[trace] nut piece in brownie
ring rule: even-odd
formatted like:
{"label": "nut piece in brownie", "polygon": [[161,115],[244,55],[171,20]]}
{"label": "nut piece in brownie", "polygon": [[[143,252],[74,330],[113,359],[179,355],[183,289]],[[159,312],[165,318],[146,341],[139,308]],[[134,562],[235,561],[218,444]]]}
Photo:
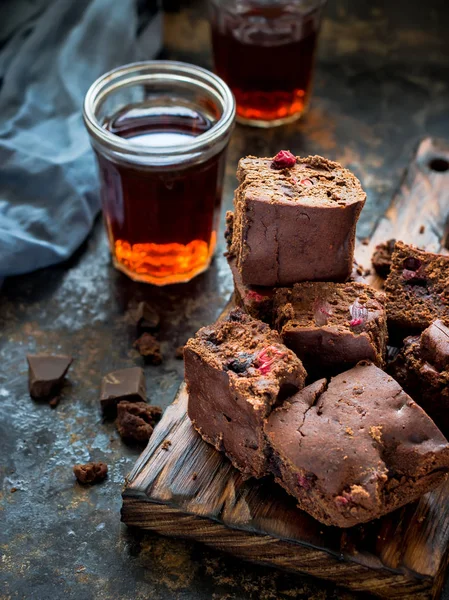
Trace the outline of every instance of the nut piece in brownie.
{"label": "nut piece in brownie", "polygon": [[381,243],[377,245],[372,256],[372,263],[375,270],[378,275],[386,279],[390,271],[392,259],[392,255],[394,251],[396,241],[395,239],[391,239],[386,242]]}
{"label": "nut piece in brownie", "polygon": [[370,360],[380,366],[384,363],[387,335],[385,304],[385,295],[367,285],[359,283],[303,282],[290,288],[281,288],[276,292],[273,309],[275,325],[287,347],[291,348],[303,362],[308,372],[317,371],[323,368],[329,369],[333,372],[344,370],[364,359]]}
{"label": "nut piece in brownie", "polygon": [[304,386],[306,373],[299,359],[283,345],[279,334],[236,308],[225,318],[210,326],[200,329],[195,336],[188,341],[184,349],[185,375],[189,397],[188,404],[188,414],[195,428],[205,440],[227,455],[234,465],[246,476],[261,477],[267,473],[267,448],[263,425],[274,406]]}
{"label": "nut piece in brownie", "polygon": [[385,284],[385,289],[387,296],[387,303],[388,325],[395,334],[399,334],[403,337],[408,334],[415,334],[424,330],[436,319],[449,317],[449,256],[426,252],[398,241],[393,254],[391,270]]}
{"label": "nut piece in brownie", "polygon": [[303,389],[281,407],[272,412],[266,424],[267,436],[273,449],[272,468],[277,481],[292,495],[298,499],[298,506],[323,523],[340,527],[350,527],[379,517],[417,499],[441,483],[449,470],[449,443],[427,414],[407,395],[393,378],[373,364],[364,362],[332,379],[328,385],[324,378]]}
{"label": "nut piece in brownie", "polygon": [[436,320],[419,336],[408,337],[404,341],[404,347],[389,366],[389,371],[393,376],[412,397],[429,415],[445,435],[449,436],[449,327],[441,320]]}
{"label": "nut piece in brownie", "polygon": [[228,219],[228,237],[232,235],[229,254],[235,257],[244,285],[280,286],[308,280],[345,281],[350,276],[353,263],[356,224],[366,196],[357,178],[339,164],[318,156],[303,158],[296,157],[292,165],[285,168],[278,168],[273,158],[258,158],[250,156],[240,160],[237,175],[240,184],[235,193],[234,204],[235,210],[232,225]]}

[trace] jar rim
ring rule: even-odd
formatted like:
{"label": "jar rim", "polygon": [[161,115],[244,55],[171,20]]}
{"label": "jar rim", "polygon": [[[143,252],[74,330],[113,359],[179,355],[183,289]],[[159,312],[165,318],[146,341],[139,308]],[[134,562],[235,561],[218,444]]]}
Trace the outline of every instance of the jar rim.
{"label": "jar rim", "polygon": [[[211,72],[201,67],[178,61],[159,60],[130,63],[116,68],[102,75],[93,82],[86,94],[83,107],[83,116],[85,124],[90,134],[97,142],[115,152],[136,156],[151,158],[164,156],[169,157],[192,152],[198,152],[205,147],[211,145],[227,135],[234,122],[236,109],[234,96],[226,83],[220,78]],[[195,84],[204,88],[222,103],[223,112],[215,124],[207,131],[197,136],[190,142],[176,146],[162,146],[146,147],[114,134],[102,126],[96,116],[96,111],[110,93],[123,86],[128,86],[140,83],[147,83],[152,81],[169,81]]]}

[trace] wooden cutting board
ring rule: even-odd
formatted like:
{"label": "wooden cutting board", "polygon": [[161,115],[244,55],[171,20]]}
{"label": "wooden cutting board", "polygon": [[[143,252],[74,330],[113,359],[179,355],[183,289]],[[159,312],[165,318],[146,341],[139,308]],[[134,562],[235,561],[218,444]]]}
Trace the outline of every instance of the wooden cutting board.
{"label": "wooden cutting board", "polygon": [[[441,591],[448,561],[449,523],[449,480],[437,490],[422,497],[419,501],[371,523],[345,530],[321,524],[295,506],[295,501],[269,479],[244,481],[226,458],[202,440],[194,430],[186,414],[187,394],[183,383],[173,404],[168,408],[127,480],[123,495],[122,519],[126,524],[156,531],[164,535],[194,539],[248,560],[326,579],[356,591],[374,594],[382,598],[421,599],[437,598]],[[385,216],[379,222],[369,243],[358,247],[357,260],[367,267],[375,244],[393,237],[436,251],[444,251],[449,204],[449,146],[426,138],[420,145],[401,186]],[[369,278],[372,285],[380,287],[381,279],[373,275]]]}

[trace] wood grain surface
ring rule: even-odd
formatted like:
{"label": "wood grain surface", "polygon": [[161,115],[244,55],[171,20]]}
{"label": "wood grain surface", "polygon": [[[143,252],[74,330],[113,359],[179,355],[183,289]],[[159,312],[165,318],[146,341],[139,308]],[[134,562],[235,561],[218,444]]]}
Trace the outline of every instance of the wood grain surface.
{"label": "wood grain surface", "polygon": [[[123,494],[122,520],[127,524],[156,531],[164,535],[195,539],[247,560],[327,579],[356,591],[373,594],[383,598],[423,599],[439,597],[446,570],[449,535],[449,482],[414,503],[371,523],[345,530],[323,525],[295,507],[295,501],[269,479],[244,481],[224,456],[203,441],[194,430],[186,414],[187,394],[183,384],[175,401],[165,412],[150,441],[128,478]],[[377,225],[368,244],[358,244],[357,255],[358,261],[367,268],[374,245],[392,237],[433,250],[443,249],[449,204],[449,147],[426,138],[421,144],[389,209]],[[380,278],[371,275],[370,282],[378,288],[382,283]]]}

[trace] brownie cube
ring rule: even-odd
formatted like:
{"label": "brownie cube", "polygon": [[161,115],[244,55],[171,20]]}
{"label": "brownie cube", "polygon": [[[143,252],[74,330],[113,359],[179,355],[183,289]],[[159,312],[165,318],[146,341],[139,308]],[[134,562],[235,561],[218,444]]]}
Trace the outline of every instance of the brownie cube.
{"label": "brownie cube", "polygon": [[449,256],[426,252],[398,241],[395,246],[390,273],[385,284],[385,289],[387,296],[387,304],[388,324],[394,334],[403,337],[407,335],[420,333],[437,319],[449,317]]}
{"label": "brownie cube", "polygon": [[[235,302],[239,306],[247,313],[253,317],[272,325],[273,321],[273,304],[275,293],[279,288],[274,287],[254,286],[244,284],[236,265],[236,261],[234,257],[228,256],[227,259],[233,277]],[[354,261],[352,272],[349,281],[356,281],[364,284],[366,281],[361,272],[361,267]]]}
{"label": "brownie cube", "polygon": [[353,262],[356,223],[365,202],[366,196],[357,178],[339,164],[318,156],[303,158],[296,157],[296,162],[289,168],[278,169],[272,159],[249,156],[240,160],[237,175],[240,184],[236,191],[234,202],[235,211],[233,223],[228,223],[228,237],[232,236],[229,253],[234,257],[244,285],[281,286],[309,280],[344,281],[350,276]]}
{"label": "brownie cube", "polygon": [[308,372],[320,372],[323,368],[335,373],[344,370],[364,359],[370,360],[381,367],[385,358],[387,334],[385,304],[385,295],[366,285],[358,283],[306,282],[295,285],[291,288],[280,288],[275,295],[273,311],[275,316],[275,327],[279,331],[286,346],[293,350],[303,362]]}
{"label": "brownie cube", "polygon": [[303,389],[281,407],[272,412],[266,424],[266,433],[273,450],[271,467],[278,482],[298,500],[298,506],[323,523],[340,527],[350,527],[379,517],[417,499],[443,482],[449,470],[449,444],[432,420],[402,389],[394,379],[373,364],[364,362],[328,381],[323,379]]}
{"label": "brownie cube", "polygon": [[402,386],[411,396],[429,415],[433,419],[444,435],[449,436],[449,328],[442,320],[436,320],[419,336],[413,336],[405,338],[403,348],[389,366],[389,371]]}
{"label": "brownie cube", "polygon": [[187,343],[184,350],[185,364],[185,377],[189,396],[188,405],[188,414],[195,428],[205,440],[227,455],[234,465],[246,476],[261,477],[267,473],[267,445],[263,428],[265,420],[275,406],[304,386],[306,373],[299,359],[283,345],[279,334],[263,323],[236,309],[227,317],[213,325],[201,329]]}

